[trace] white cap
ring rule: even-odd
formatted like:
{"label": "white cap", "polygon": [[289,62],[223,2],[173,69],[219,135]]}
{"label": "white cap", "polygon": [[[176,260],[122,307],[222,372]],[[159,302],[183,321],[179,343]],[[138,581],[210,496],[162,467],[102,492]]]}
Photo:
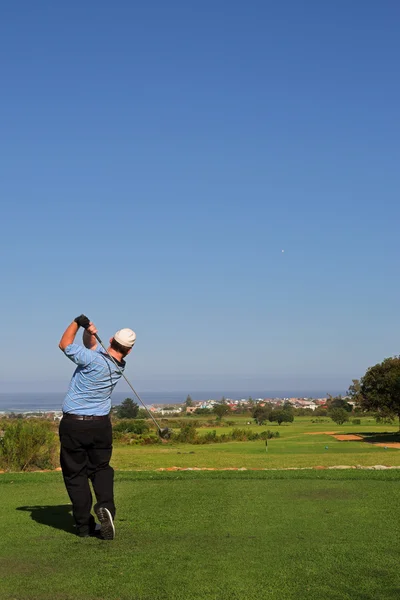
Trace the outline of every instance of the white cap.
{"label": "white cap", "polygon": [[134,347],[133,346],[136,340],[136,335],[134,331],[128,328],[124,328],[116,332],[114,336],[115,341],[119,343],[121,345],[128,348]]}

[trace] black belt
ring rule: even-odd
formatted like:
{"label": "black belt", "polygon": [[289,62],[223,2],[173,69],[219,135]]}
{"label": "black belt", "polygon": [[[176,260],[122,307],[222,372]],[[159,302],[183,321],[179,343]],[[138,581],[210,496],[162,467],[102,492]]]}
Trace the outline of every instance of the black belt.
{"label": "black belt", "polygon": [[69,413],[63,413],[63,418],[86,421],[86,420],[90,421],[95,420],[109,420],[110,417],[109,414],[100,416],[98,415],[81,415]]}

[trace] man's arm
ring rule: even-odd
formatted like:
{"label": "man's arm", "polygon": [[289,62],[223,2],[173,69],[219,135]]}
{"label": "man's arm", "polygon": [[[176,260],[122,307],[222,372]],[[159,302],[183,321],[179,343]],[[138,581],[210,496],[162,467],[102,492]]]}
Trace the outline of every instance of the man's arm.
{"label": "man's arm", "polygon": [[62,337],[59,343],[59,348],[63,351],[64,351],[66,347],[74,342],[79,326],[74,320],[67,328],[62,336]]}
{"label": "man's arm", "polygon": [[85,331],[90,325],[90,321],[85,315],[81,315],[75,319],[67,328],[64,333],[59,343],[59,348],[64,352],[66,347],[74,342],[77,332],[80,326],[84,327]]}
{"label": "man's arm", "polygon": [[90,324],[88,328],[84,330],[83,337],[83,343],[85,347],[91,350],[96,350],[98,344],[97,343],[97,339],[96,341],[95,334],[97,333],[97,329],[91,321]]}

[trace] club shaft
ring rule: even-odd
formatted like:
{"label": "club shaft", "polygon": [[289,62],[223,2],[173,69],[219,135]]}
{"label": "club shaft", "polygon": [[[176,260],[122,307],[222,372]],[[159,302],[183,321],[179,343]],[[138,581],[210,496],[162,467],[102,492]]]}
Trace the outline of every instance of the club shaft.
{"label": "club shaft", "polygon": [[125,375],[120,369],[116,361],[110,354],[107,350],[100,338],[96,333],[95,336],[98,342],[99,342],[103,349],[112,361],[133,392],[153,421],[159,431],[161,430],[161,428],[154,417],[151,412],[148,408],[144,403]]}

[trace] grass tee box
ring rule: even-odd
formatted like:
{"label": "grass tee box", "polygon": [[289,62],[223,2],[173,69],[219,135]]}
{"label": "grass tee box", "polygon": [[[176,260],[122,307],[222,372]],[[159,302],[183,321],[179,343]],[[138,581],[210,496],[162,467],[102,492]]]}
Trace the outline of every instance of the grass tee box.
{"label": "grass tee box", "polygon": [[0,521],[0,598],[4,600],[261,600],[266,599],[287,600],[298,599],[398,600],[400,592],[398,558],[400,547],[400,471],[309,471],[142,473],[119,472],[116,477],[117,537],[112,543],[74,537],[70,509],[60,475],[54,473],[0,474],[0,499],[3,517]]}

